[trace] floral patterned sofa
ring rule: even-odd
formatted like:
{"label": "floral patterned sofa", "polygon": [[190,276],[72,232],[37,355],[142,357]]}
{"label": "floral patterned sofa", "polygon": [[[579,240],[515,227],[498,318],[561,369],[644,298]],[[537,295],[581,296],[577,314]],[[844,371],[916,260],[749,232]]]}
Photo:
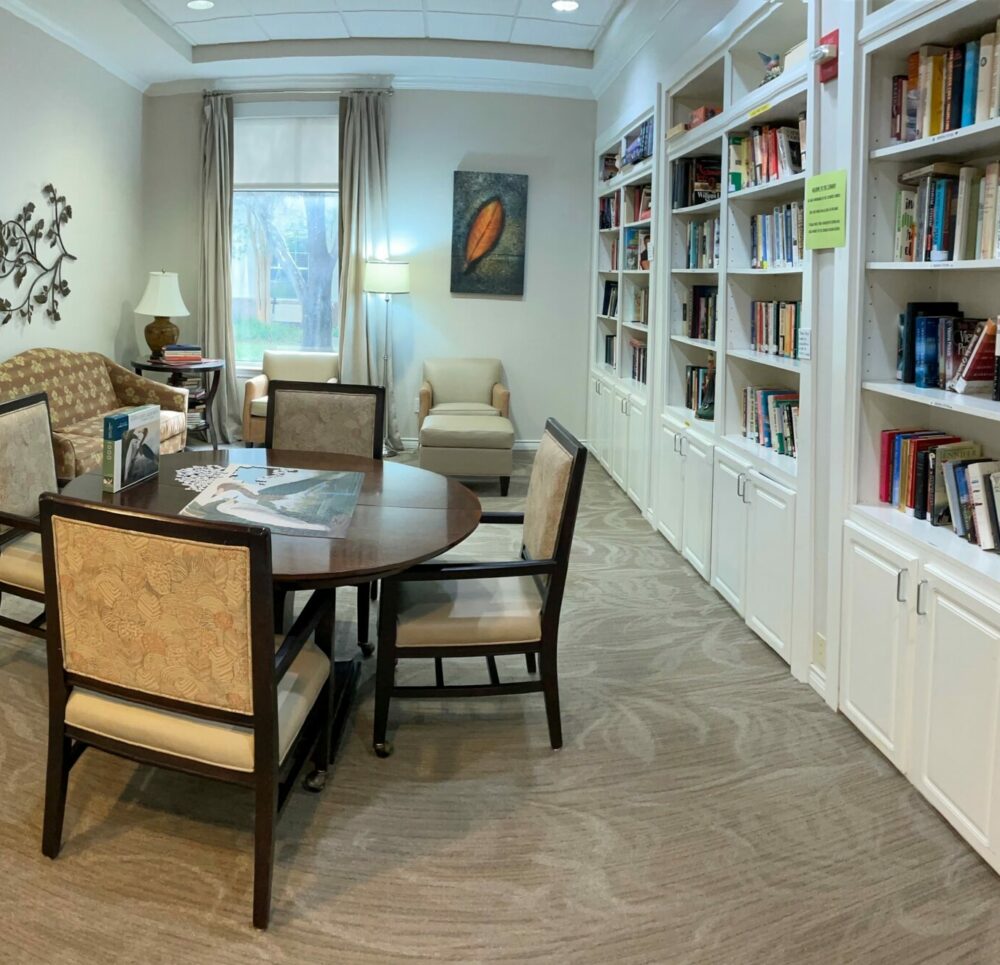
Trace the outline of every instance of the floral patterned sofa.
{"label": "floral patterned sofa", "polygon": [[0,402],[43,390],[48,395],[52,426],[52,436],[57,476],[63,480],[101,468],[104,415],[139,404],[157,404],[161,406],[161,453],[178,452],[186,445],[187,391],[162,384],[136,375],[101,354],[48,348],[28,350],[0,363]]}

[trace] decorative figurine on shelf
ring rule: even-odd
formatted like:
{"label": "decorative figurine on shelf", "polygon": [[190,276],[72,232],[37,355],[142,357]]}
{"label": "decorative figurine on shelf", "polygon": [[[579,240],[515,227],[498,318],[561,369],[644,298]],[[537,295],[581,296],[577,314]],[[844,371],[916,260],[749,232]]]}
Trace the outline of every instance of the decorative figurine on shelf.
{"label": "decorative figurine on shelf", "polygon": [[702,393],[702,401],[695,413],[695,418],[710,421],[714,420],[714,404],[716,368],[716,357],[714,353],[709,353],[707,371]]}
{"label": "decorative figurine on shelf", "polygon": [[764,77],[759,86],[762,86],[780,76],[783,71],[781,64],[781,59],[779,54],[768,54],[758,51],[758,55],[765,66],[765,72]]}

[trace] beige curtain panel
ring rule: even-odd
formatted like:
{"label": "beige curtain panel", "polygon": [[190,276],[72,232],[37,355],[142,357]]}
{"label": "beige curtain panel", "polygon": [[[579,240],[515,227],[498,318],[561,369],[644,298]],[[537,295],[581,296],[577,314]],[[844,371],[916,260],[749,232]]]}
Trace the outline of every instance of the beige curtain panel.
{"label": "beige curtain panel", "polygon": [[202,260],[200,276],[199,302],[203,347],[207,357],[222,359],[226,364],[215,401],[215,422],[222,442],[232,442],[240,438],[241,416],[235,368],[234,337],[231,306],[231,253],[232,241],[234,110],[232,97],[207,95],[204,100],[202,134]]}
{"label": "beige curtain panel", "polygon": [[[381,369],[384,302],[376,296],[367,296],[363,290],[365,262],[370,258],[386,257],[389,249],[387,168],[388,156],[388,92],[356,92],[342,98],[340,198],[341,237],[340,318],[340,353],[343,382],[376,386],[381,383]],[[393,352],[389,345],[386,383],[387,441],[390,449],[402,449],[398,431],[393,384]],[[369,300],[372,308],[371,319],[368,314]]]}

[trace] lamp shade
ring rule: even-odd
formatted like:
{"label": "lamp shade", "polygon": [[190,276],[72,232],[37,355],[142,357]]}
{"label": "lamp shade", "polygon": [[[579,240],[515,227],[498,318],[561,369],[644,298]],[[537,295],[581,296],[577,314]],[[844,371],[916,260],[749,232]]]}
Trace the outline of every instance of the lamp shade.
{"label": "lamp shade", "polygon": [[365,266],[364,283],[364,290],[369,293],[388,294],[395,294],[408,293],[410,289],[409,263],[368,261]]}
{"label": "lamp shade", "polygon": [[150,273],[145,291],[135,310],[137,314],[160,317],[177,317],[186,316],[190,314],[181,296],[177,272],[154,272]]}

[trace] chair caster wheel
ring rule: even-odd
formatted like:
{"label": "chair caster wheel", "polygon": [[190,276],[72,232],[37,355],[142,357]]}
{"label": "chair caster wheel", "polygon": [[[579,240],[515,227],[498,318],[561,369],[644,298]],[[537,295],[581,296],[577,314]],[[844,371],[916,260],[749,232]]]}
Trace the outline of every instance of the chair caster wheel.
{"label": "chair caster wheel", "polygon": [[327,778],[327,770],[316,770],[307,776],[303,783],[305,789],[314,793],[318,793],[324,789]]}
{"label": "chair caster wheel", "polygon": [[374,751],[377,757],[382,758],[388,758],[393,752],[393,746],[389,741],[384,743],[378,743],[374,744]]}
{"label": "chair caster wheel", "polygon": [[370,643],[365,642],[358,645],[364,658],[366,659],[371,657],[374,653],[375,649],[374,645]]}

